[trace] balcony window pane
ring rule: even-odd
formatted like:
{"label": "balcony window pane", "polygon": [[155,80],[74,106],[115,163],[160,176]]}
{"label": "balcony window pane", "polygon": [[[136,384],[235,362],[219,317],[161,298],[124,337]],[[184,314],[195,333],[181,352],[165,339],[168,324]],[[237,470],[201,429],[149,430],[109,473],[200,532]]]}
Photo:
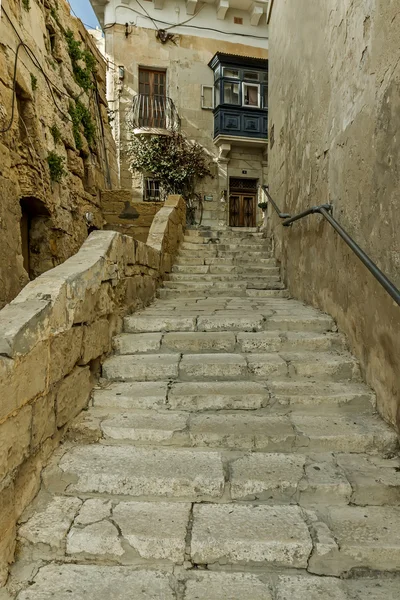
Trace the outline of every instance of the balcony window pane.
{"label": "balcony window pane", "polygon": [[214,72],[214,78],[215,80],[219,78],[221,75],[221,66],[217,66]]}
{"label": "balcony window pane", "polygon": [[224,81],[224,103],[236,105],[240,105],[240,84],[236,83],[228,82]]}
{"label": "balcony window pane", "polygon": [[266,108],[268,107],[268,86],[264,85],[263,88],[263,107]]}
{"label": "balcony window pane", "polygon": [[233,78],[238,79],[239,77],[239,70],[225,67],[223,69],[223,76],[229,78]]}
{"label": "balcony window pane", "polygon": [[243,86],[243,104],[247,106],[259,107],[259,86],[254,84],[250,84],[244,83]]}
{"label": "balcony window pane", "polygon": [[214,105],[217,106],[219,106],[220,102],[220,81],[217,81],[215,84],[214,88],[215,92],[215,101]]}
{"label": "balcony window pane", "polygon": [[246,80],[258,81],[259,79],[259,73],[255,72],[245,71],[244,74],[243,78]]}

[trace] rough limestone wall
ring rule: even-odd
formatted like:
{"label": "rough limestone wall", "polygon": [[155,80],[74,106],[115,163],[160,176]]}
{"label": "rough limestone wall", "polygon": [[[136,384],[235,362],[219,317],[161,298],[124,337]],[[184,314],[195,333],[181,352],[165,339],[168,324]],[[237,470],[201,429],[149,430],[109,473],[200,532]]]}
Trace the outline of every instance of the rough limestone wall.
{"label": "rough limestone wall", "polygon": [[[283,210],[292,214],[314,205],[329,202],[334,204],[334,215],[384,272],[400,287],[400,66],[399,58],[400,14],[397,0],[329,0],[318,2],[281,0],[273,5],[270,30],[270,93],[269,106],[270,128],[269,173],[270,192]],[[287,282],[293,295],[321,308],[334,316],[350,341],[352,349],[359,359],[368,382],[377,392],[379,410],[386,420],[400,428],[400,387],[399,383],[400,329],[400,310],[327,223],[317,216],[309,217],[284,230],[273,214],[271,221],[277,253],[282,262]]]}
{"label": "rough limestone wall", "polygon": [[169,271],[183,233],[186,218],[184,200],[175,197],[168,208],[163,208],[165,226],[158,237],[154,236],[154,245],[167,250],[162,251],[114,231],[97,231],[92,233],[77,254],[27,285],[17,297],[0,312],[0,586],[6,582],[9,564],[13,559],[15,548],[15,526],[22,512],[35,496],[39,488],[41,471],[63,436],[72,420],[87,404],[103,358],[111,351],[112,337],[121,330],[124,315],[148,304],[154,298],[156,290],[165,273]]}
{"label": "rough limestone wall", "polygon": [[[118,184],[115,146],[109,125],[105,95],[106,66],[92,39],[78,20],[70,16],[70,9],[65,0],[30,0],[24,3],[19,0],[3,0],[0,24],[0,131],[7,128],[12,118],[12,125],[8,131],[0,134],[0,308],[14,298],[29,280],[62,262],[77,251],[87,236],[89,227],[101,228],[103,223],[99,190]],[[65,33],[72,29],[75,40],[81,42],[81,50],[88,49],[95,62],[95,85],[85,92],[75,79]],[[69,107],[78,98],[81,104],[89,110],[90,124],[94,129],[94,140],[89,146],[82,124],[77,125],[83,146],[77,150]],[[51,180],[47,158],[52,151],[62,160],[64,173],[58,182]],[[32,49],[32,53],[48,78],[48,82],[24,46],[19,48],[16,77],[16,91],[13,115],[13,79],[16,54],[20,38]],[[24,239],[29,239],[29,270],[23,258]],[[26,230],[21,230],[21,203],[27,217]],[[92,213],[92,220],[88,225],[85,213]],[[80,59],[78,66],[84,70],[86,64]],[[99,102],[95,101],[97,88]]]}
{"label": "rough limestone wall", "polygon": [[[141,241],[146,241],[154,217],[160,209],[164,206],[164,202],[134,202],[134,194],[132,190],[106,190],[101,193],[101,204],[105,222],[104,229],[117,231]],[[132,212],[135,212],[138,217],[132,218]]]}

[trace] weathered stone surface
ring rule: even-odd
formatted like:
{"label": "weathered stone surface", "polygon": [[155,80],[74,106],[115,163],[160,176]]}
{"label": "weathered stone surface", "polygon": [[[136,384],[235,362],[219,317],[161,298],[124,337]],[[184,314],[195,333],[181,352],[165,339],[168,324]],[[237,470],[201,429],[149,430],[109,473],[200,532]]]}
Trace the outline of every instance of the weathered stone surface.
{"label": "weathered stone surface", "polygon": [[226,447],[233,449],[245,449],[273,451],[291,451],[295,440],[295,433],[289,419],[283,416],[255,416],[248,412],[243,413],[238,412],[230,414],[210,414],[206,413],[193,416],[190,421],[189,432],[192,443],[197,446]]}
{"label": "weathered stone surface", "polygon": [[115,382],[110,386],[104,389],[93,390],[94,406],[101,408],[120,409],[155,409],[165,407],[168,387],[168,384],[164,382],[145,382],[133,382],[119,383]]}
{"label": "weathered stone surface", "polygon": [[39,339],[43,339],[46,334],[47,317],[50,307],[50,301],[42,299],[38,299],[28,302],[23,302],[19,304],[8,304],[4,309],[0,311],[0,354],[13,358],[18,355],[25,355],[34,347]]}
{"label": "weathered stone surface", "polygon": [[210,565],[214,563],[271,565],[285,567],[306,568],[308,558],[312,549],[311,538],[299,508],[288,506],[281,507],[238,505],[233,506],[209,504],[209,505],[195,505],[191,549],[192,560],[196,563]]}
{"label": "weathered stone surface", "polygon": [[[110,438],[116,440],[129,440],[144,443],[161,444],[172,443],[179,434],[183,432],[187,426],[188,416],[186,413],[171,412],[161,412],[149,411],[151,412],[129,413],[121,413],[114,417],[103,420],[101,424],[101,428],[105,435]],[[187,437],[181,437],[182,441]]]}
{"label": "weathered stone surface", "polygon": [[110,330],[110,324],[108,318],[102,318],[87,326],[83,327],[82,359],[82,364],[87,364],[92,360],[99,357],[110,350],[111,345]]}
{"label": "weathered stone surface", "polygon": [[127,355],[117,356],[107,359],[103,365],[103,377],[113,381],[153,381],[175,379],[178,375],[178,367],[180,360],[180,354],[160,354],[158,355]]}
{"label": "weathered stone surface", "polygon": [[250,373],[258,379],[264,380],[273,376],[278,378],[286,376],[288,371],[287,363],[279,355],[266,353],[264,354],[251,354],[247,356],[247,359]]}
{"label": "weathered stone surface", "polygon": [[332,545],[330,551],[313,556],[308,569],[314,573],[338,576],[354,568],[365,568],[380,571],[400,571],[400,541],[398,533],[400,525],[400,509],[396,507],[331,507],[325,510],[326,514],[324,518],[338,546]]}
{"label": "weathered stone surface", "polygon": [[56,420],[58,428],[62,426],[78,414],[87,403],[92,388],[90,371],[89,367],[76,367],[73,372],[62,381],[57,391],[56,398]]}
{"label": "weathered stone surface", "polygon": [[79,326],[70,329],[55,336],[50,339],[50,353],[51,359],[49,363],[49,383],[50,385],[63,379],[66,375],[70,373],[81,356],[82,350],[82,345],[83,329]]}
{"label": "weathered stone surface", "polygon": [[300,455],[254,453],[234,461],[231,467],[231,497],[235,500],[260,500],[279,503],[292,502],[296,497],[296,493],[299,483],[304,476],[305,457]]}
{"label": "weathered stone surface", "polygon": [[119,536],[118,529],[109,521],[105,520],[89,524],[83,527],[72,527],[68,533],[66,549],[67,554],[72,555],[86,555],[94,557],[102,557],[106,556],[114,558],[122,556],[124,552]]}
{"label": "weathered stone surface", "polygon": [[162,348],[172,351],[189,352],[197,353],[204,352],[223,352],[228,353],[234,351],[236,340],[234,334],[225,332],[215,333],[207,333],[198,332],[194,333],[168,333],[163,337]]}
{"label": "weathered stone surface", "polygon": [[25,406],[13,417],[11,417],[0,425],[0,481],[10,472],[23,462],[29,453],[31,437],[31,432],[32,410],[31,406]]}
{"label": "weathered stone surface", "polygon": [[255,331],[260,330],[263,326],[263,315],[255,313],[248,316],[241,314],[207,316],[207,317],[198,317],[197,327],[199,331]]}
{"label": "weathered stone surface", "polygon": [[190,504],[158,502],[154,503],[132,502],[124,502],[118,504],[113,511],[113,520],[118,524],[123,536],[142,558],[156,560],[163,559],[179,563],[184,563],[187,527],[189,522]]}
{"label": "weathered stone surface", "polygon": [[74,524],[83,525],[88,525],[102,520],[107,518],[111,516],[112,505],[111,501],[103,499],[87,499],[83,504],[77,516],[74,521]]}
{"label": "weathered stone surface", "polygon": [[363,600],[367,598],[370,600],[397,600],[400,587],[400,577],[379,577],[379,576],[374,579],[370,578],[364,578],[346,581],[345,586],[349,600]]}
{"label": "weathered stone surface", "polygon": [[389,459],[385,459],[375,456],[349,454],[351,455],[339,455],[336,460],[343,470],[352,487],[352,503],[360,505],[381,505],[386,504],[395,505],[399,505],[400,501],[400,464],[398,458]]}
{"label": "weathered stone surface", "polygon": [[253,409],[268,405],[269,400],[269,396],[266,390],[261,384],[248,381],[236,381],[234,382],[215,382],[177,383],[173,384],[168,396],[168,403],[170,407],[174,409],[198,411],[205,410]]}
{"label": "weathered stone surface", "polygon": [[153,352],[159,351],[161,343],[162,335],[161,333],[143,333],[139,334],[122,334],[114,338],[113,343],[116,353],[121,354],[131,354]]}
{"label": "weathered stone surface", "polygon": [[36,449],[49,437],[53,435],[56,431],[55,400],[56,395],[53,389],[52,391],[44,396],[41,396],[32,403],[32,424],[31,441],[32,449]]}
{"label": "weathered stone surface", "polygon": [[43,545],[54,551],[60,550],[75,516],[83,502],[78,498],[74,498],[55,496],[41,508],[37,509],[33,516],[28,519],[19,529],[19,538],[24,541],[36,546]]}
{"label": "weathered stone surface", "polygon": [[271,588],[269,584],[264,582],[258,577],[252,574],[236,573],[210,573],[195,573],[186,583],[184,596],[184,600],[243,600],[246,598],[253,600],[272,600]]}
{"label": "weathered stone surface", "polygon": [[297,576],[283,576],[279,577],[276,587],[277,593],[277,600],[329,600],[348,600],[344,582],[333,578],[329,578],[307,577],[303,575]]}
{"label": "weathered stone surface", "polygon": [[125,318],[124,325],[125,332],[130,333],[173,331],[194,331],[195,329],[196,319],[192,317],[160,317],[141,315],[136,316],[130,316]]}
{"label": "weathered stone surface", "polygon": [[194,354],[192,355],[184,355],[179,368],[179,372],[180,378],[188,380],[204,379],[219,380],[228,378],[231,379],[243,379],[247,374],[247,364],[245,358],[236,354]]}
{"label": "weathered stone surface", "polygon": [[222,495],[224,480],[221,458],[217,452],[196,452],[189,450],[175,450],[165,449],[155,450],[134,448],[129,446],[91,446],[74,448],[62,458],[59,465],[62,472],[77,479],[69,489],[78,493],[106,493],[114,495],[120,495],[189,498],[217,498]]}
{"label": "weathered stone surface", "polygon": [[177,600],[172,588],[169,575],[152,571],[141,571],[133,570],[127,567],[114,567],[87,565],[48,565],[41,568],[36,576],[33,584],[26,590],[18,594],[18,600],[52,600],[55,596],[59,600],[98,600],[102,597],[117,600],[126,600],[129,595],[136,600]]}

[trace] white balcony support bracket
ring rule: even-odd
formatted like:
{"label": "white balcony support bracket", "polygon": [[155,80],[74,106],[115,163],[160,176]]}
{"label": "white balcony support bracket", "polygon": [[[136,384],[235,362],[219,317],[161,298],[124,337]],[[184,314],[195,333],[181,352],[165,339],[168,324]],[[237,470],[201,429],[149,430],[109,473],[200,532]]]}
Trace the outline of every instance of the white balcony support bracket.
{"label": "white balcony support bracket", "polygon": [[194,15],[195,13],[198,2],[198,0],[187,0],[186,5],[186,11],[188,15]]}
{"label": "white balcony support bracket", "polygon": [[162,10],[164,6],[164,0],[154,0],[154,8],[160,10]]}
{"label": "white balcony support bracket", "polygon": [[220,20],[224,20],[227,12],[229,8],[229,0],[219,0],[219,1],[217,5],[217,19]]}
{"label": "white balcony support bracket", "polygon": [[252,26],[258,26],[261,17],[264,11],[264,7],[260,4],[254,2],[250,8],[250,22]]}

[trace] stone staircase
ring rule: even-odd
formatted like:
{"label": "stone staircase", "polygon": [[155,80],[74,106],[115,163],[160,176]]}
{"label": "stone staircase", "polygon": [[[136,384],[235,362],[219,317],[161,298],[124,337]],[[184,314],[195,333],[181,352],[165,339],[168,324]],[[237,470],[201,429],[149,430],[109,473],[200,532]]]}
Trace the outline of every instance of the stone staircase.
{"label": "stone staircase", "polygon": [[397,600],[400,596],[400,467],[396,434],[375,414],[373,392],[362,382],[359,367],[331,318],[287,296],[267,240],[255,231],[192,231],[188,231],[172,273],[159,292],[159,298],[150,307],[125,319],[124,332],[115,338],[115,354],[104,362],[102,380],[94,393],[92,406],[77,419],[65,444],[57,451],[43,475],[42,491],[24,516],[19,532],[19,558],[13,572],[7,598],[22,600],[128,600]]}

